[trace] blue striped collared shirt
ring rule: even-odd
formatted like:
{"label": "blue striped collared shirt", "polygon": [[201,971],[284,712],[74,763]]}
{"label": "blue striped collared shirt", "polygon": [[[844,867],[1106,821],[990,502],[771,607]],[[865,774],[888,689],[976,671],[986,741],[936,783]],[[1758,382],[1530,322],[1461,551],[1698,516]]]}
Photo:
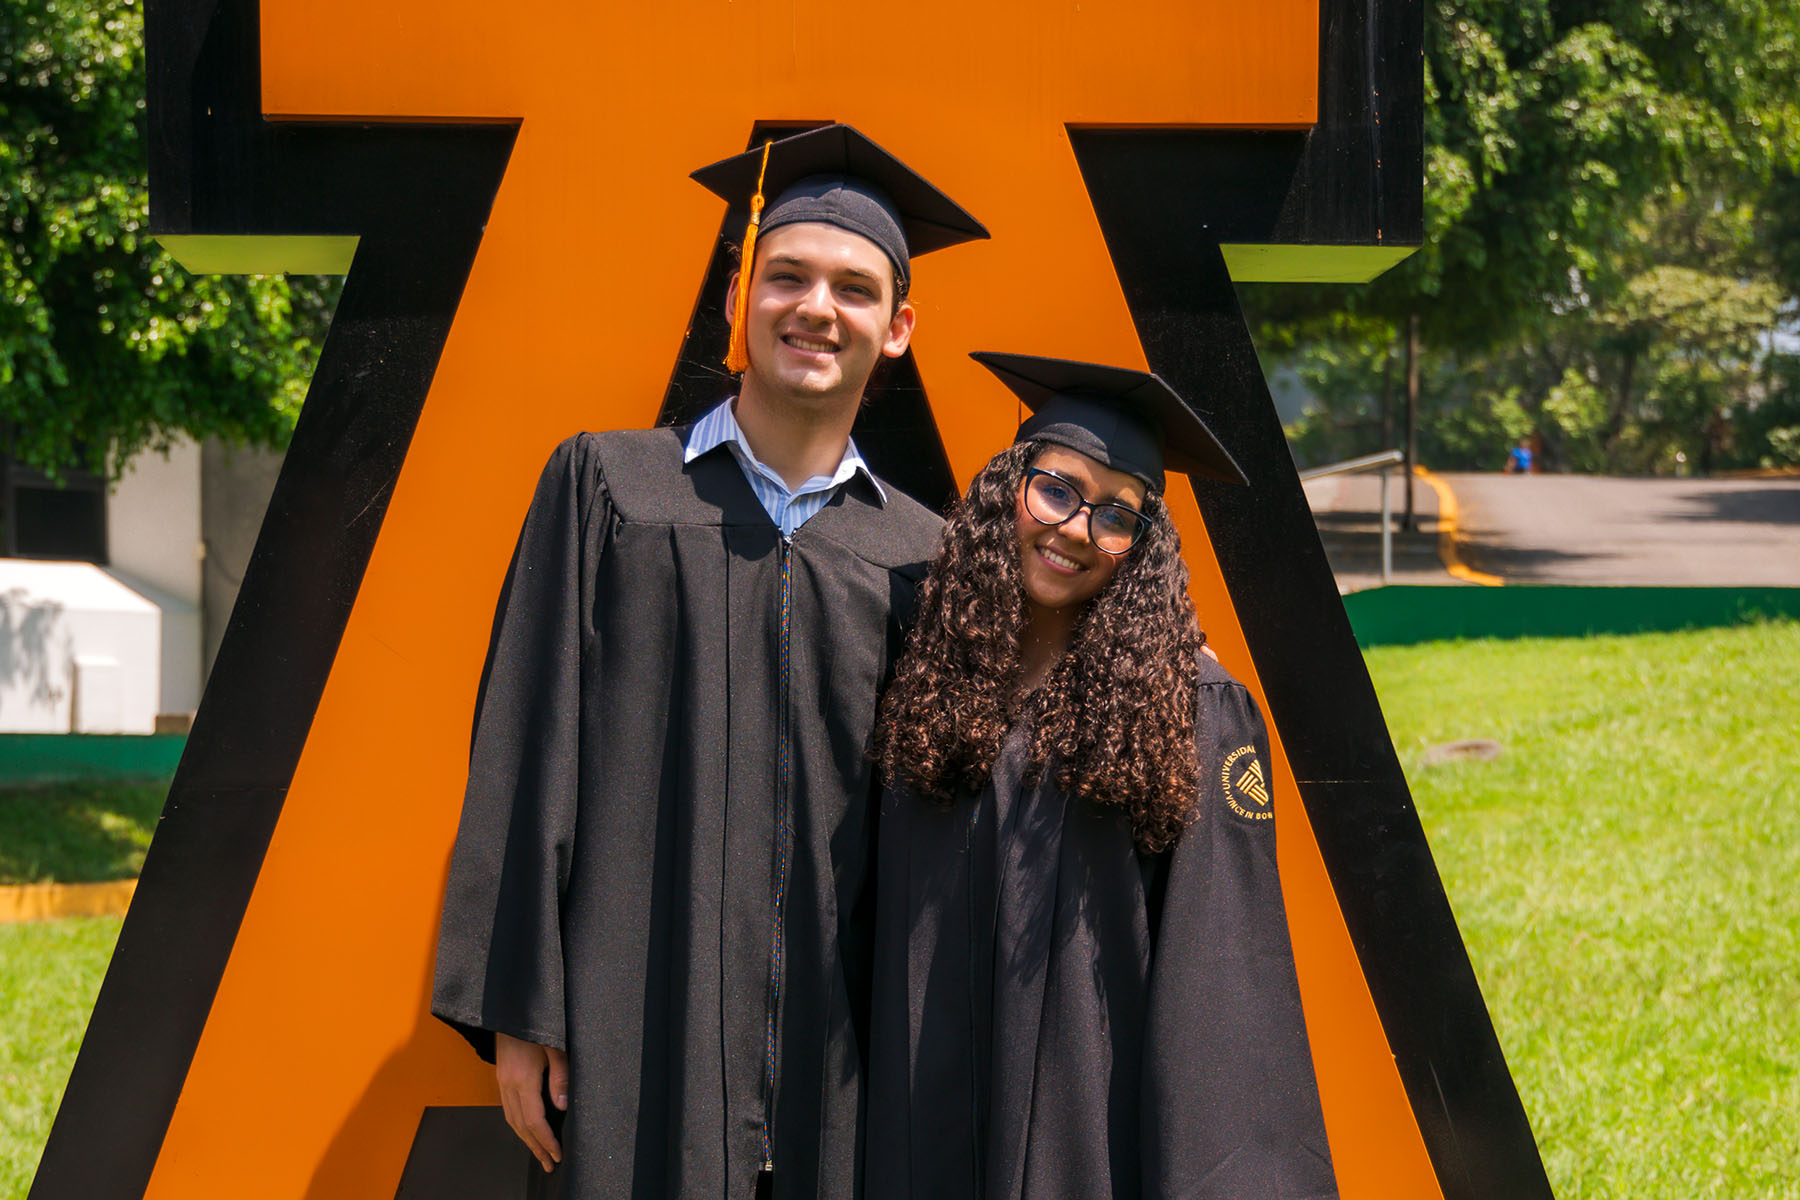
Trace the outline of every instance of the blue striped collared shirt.
{"label": "blue striped collared shirt", "polygon": [[723,444],[728,446],[762,506],[785,538],[789,538],[827,503],[838,488],[860,472],[867,477],[885,506],[886,494],[857,449],[854,440],[849,438],[837,469],[831,476],[819,475],[809,478],[791,491],[778,474],[755,457],[732,411],[735,398],[726,400],[694,422],[689,431],[683,461],[687,463]]}

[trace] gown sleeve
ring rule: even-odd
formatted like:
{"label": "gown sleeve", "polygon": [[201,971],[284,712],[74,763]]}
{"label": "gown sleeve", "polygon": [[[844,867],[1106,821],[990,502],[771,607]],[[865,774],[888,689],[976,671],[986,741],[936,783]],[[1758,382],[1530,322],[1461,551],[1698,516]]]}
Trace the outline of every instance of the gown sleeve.
{"label": "gown sleeve", "polygon": [[583,435],[560,444],[541,475],[502,588],[475,710],[468,780],[439,929],[431,1012],[461,1033],[484,1059],[493,1060],[495,1032],[565,1050],[561,908],[574,834],[578,781],[581,660],[592,625],[584,595],[591,591],[608,507],[592,439]]}
{"label": "gown sleeve", "polygon": [[[1252,698],[1239,683],[1208,681],[1199,687],[1200,812],[1171,854],[1155,944],[1145,1045],[1143,1124],[1144,1196],[1201,1200],[1310,1200],[1337,1195],[1298,989],[1275,856],[1276,823],[1266,730]],[[1288,821],[1305,819],[1298,807],[1283,808]]]}

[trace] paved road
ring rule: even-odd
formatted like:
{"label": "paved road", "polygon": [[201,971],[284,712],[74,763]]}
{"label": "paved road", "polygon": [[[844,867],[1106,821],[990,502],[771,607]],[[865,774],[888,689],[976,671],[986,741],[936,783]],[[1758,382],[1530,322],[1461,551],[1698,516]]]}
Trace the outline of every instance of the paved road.
{"label": "paved road", "polygon": [[[1341,592],[1355,591],[1380,585],[1380,487],[1378,475],[1333,475],[1303,484],[1328,558]],[[1457,584],[1461,582],[1448,574],[1438,554],[1437,503],[1435,491],[1422,480],[1414,480],[1414,503],[1417,531],[1393,536],[1393,584]],[[1390,484],[1390,502],[1397,530],[1404,507],[1404,483],[1396,472]]]}
{"label": "paved road", "polygon": [[1443,476],[1459,501],[1461,553],[1470,566],[1512,582],[1670,586],[1800,586],[1800,478],[1744,479],[1643,479],[1556,475],[1514,476],[1452,472]]}

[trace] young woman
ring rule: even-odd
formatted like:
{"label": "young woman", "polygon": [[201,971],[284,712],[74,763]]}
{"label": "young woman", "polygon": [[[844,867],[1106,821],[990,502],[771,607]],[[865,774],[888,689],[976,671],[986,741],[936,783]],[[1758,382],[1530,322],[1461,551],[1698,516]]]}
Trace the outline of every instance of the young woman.
{"label": "young woman", "polygon": [[882,705],[874,749],[884,775],[865,1177],[868,1199],[1213,1197],[1246,1200],[1336,1197],[1277,876],[1266,732],[1249,693],[1203,651],[1177,535],[1161,499],[1164,467],[1243,483],[1241,472],[1189,408],[1153,374],[1060,360],[977,354],[1035,413],[977,477],[945,531],[906,652]]}

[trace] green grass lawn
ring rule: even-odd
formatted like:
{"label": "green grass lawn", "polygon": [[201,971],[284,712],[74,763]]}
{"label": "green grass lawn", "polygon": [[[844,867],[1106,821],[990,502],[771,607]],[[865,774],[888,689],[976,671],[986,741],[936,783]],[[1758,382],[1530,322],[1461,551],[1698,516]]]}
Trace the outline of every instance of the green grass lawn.
{"label": "green grass lawn", "polygon": [[[73,918],[64,920],[0,926],[0,1094],[0,1197],[25,1197],[122,922],[119,918]],[[168,789],[168,780],[133,783],[68,783],[0,789],[0,885],[51,881],[79,883],[132,878],[138,873]]]}
{"label": "green grass lawn", "polygon": [[[1369,662],[1452,901],[1559,1198],[1800,1198],[1800,915],[1800,623],[1668,635],[1427,645],[1371,651]],[[0,1197],[24,1195],[119,925],[115,919],[0,927]],[[47,805],[49,792],[0,794],[0,867],[11,879],[116,877],[134,871],[165,788],[73,795],[63,820]],[[1507,747],[1500,759],[1423,768],[1420,757],[1431,744],[1472,737],[1495,737]]]}
{"label": "green grass lawn", "polygon": [[37,785],[0,789],[0,884],[43,882],[90,882],[134,878],[138,873],[168,790],[168,780],[137,783],[77,783]]}
{"label": "green grass lawn", "polygon": [[38,923],[0,925],[0,1049],[0,1197],[24,1197],[27,1192],[121,924],[120,918],[72,918]]}
{"label": "green grass lawn", "polygon": [[[1434,644],[1372,651],[1369,662],[1435,856],[1559,1197],[1800,1197],[1800,771],[1800,624],[1784,623],[1691,633],[1567,640]],[[1507,750],[1495,761],[1420,765],[1431,744],[1471,737],[1496,737]]]}

